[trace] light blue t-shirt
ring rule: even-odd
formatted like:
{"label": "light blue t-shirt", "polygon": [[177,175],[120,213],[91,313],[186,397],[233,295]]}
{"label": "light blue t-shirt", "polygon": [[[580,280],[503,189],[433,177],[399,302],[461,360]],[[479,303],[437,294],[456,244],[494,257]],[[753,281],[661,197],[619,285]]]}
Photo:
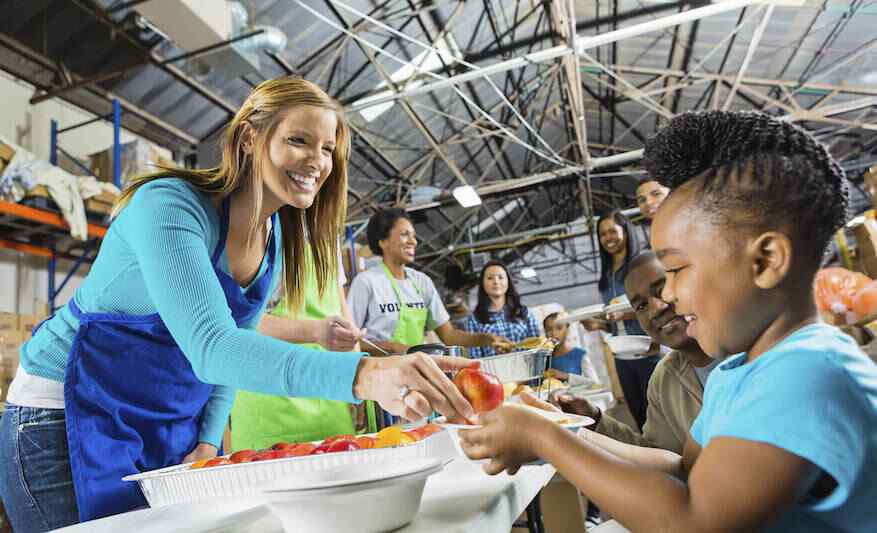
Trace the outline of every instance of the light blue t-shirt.
{"label": "light blue t-shirt", "polygon": [[[181,179],[165,178],[143,185],[110,227],[89,273],[75,293],[76,304],[85,312],[118,313],[129,315],[146,315],[158,313],[200,380],[215,385],[201,422],[200,440],[219,445],[237,389],[284,396],[313,397],[353,402],[352,385],[362,354],[316,351],[265,336],[255,331],[264,309],[249,323],[240,328],[236,325],[211,262],[212,253],[220,239],[220,216],[211,199]],[[66,304],[39,328],[35,336],[20,349],[21,365],[29,374],[63,383],[67,361],[79,324]],[[280,245],[282,237],[279,226],[274,228],[278,259],[282,256]],[[282,269],[278,263],[272,282],[272,292],[278,285]],[[223,250],[219,267],[230,274],[227,255]],[[253,284],[268,272],[264,257]],[[129,380],[137,377],[120,375],[119,380]]]}
{"label": "light blue t-shirt", "polygon": [[838,486],[822,500],[805,500],[794,506],[767,530],[789,532],[832,531],[877,531],[877,365],[864,355],[852,339],[835,328],[824,324],[813,324],[800,329],[748,364],[745,354],[733,356],[713,370],[707,383],[702,410],[691,428],[692,437],[704,448],[714,437],[731,437],[770,444],[810,461],[834,478]]}

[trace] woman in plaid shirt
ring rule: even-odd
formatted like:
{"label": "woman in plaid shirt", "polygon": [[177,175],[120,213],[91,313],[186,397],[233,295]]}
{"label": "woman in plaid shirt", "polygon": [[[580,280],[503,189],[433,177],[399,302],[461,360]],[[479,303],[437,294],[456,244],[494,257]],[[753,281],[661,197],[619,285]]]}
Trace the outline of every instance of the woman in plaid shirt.
{"label": "woman in plaid shirt", "polygon": [[[478,295],[478,302],[474,313],[468,317],[464,325],[465,331],[481,333],[490,333],[504,337],[516,344],[526,338],[540,335],[539,326],[533,314],[523,305],[504,264],[499,261],[489,261],[481,272]],[[468,350],[471,358],[480,358],[496,355],[494,347],[475,347]]]}

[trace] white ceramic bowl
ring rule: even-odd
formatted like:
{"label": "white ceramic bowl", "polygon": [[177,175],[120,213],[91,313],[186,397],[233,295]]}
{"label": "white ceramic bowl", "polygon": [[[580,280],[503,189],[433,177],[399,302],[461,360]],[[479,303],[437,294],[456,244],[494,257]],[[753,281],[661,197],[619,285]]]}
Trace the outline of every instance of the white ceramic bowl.
{"label": "white ceramic bowl", "polygon": [[649,336],[612,336],[605,339],[616,358],[629,359],[636,358],[647,352],[651,346],[652,340]]}
{"label": "white ceramic bowl", "polygon": [[437,459],[430,458],[375,464],[349,465],[343,468],[307,473],[275,484],[262,491],[271,509],[280,520],[286,533],[374,533],[395,530],[411,522],[418,512],[425,485],[429,476],[441,470],[444,465]]}

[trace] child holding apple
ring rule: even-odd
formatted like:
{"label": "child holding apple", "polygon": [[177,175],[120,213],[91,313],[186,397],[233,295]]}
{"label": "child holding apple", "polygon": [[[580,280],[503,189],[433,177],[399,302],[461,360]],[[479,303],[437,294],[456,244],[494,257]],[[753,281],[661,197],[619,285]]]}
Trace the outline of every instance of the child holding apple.
{"label": "child holding apple", "polygon": [[662,295],[688,323],[687,331],[709,355],[722,361],[707,382],[703,408],[693,425],[682,455],[625,445],[586,431],[583,439],[524,410],[508,405],[480,417],[483,428],[461,432],[463,450],[473,459],[492,458],[485,470],[493,475],[507,469],[511,474],[536,455],[545,459],[603,509],[633,531],[877,531],[877,430],[877,368],[846,334],[820,322],[812,293],[812,282],[833,232],[846,221],[847,196],[844,173],[822,145],[800,127],[759,113],[713,112],[680,114],[646,144],[644,164],[651,175],[673,190],[655,215],[651,242],[667,273]]}

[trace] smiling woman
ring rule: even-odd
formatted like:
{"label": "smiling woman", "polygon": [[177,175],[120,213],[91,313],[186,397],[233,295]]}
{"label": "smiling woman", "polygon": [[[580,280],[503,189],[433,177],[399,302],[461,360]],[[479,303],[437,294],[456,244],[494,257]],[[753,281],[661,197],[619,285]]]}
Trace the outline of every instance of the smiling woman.
{"label": "smiling woman", "polygon": [[432,280],[425,274],[410,267],[414,261],[418,242],[415,229],[407,213],[401,209],[387,209],[376,212],[369,221],[367,230],[368,244],[373,253],[382,257],[382,263],[357,275],[350,287],[348,301],[356,327],[367,329],[374,345],[388,353],[405,353],[411,346],[422,344],[426,330],[434,330],[444,344],[463,346],[507,346],[509,341],[489,333],[468,333],[454,328]]}
{"label": "smiling woman", "polygon": [[[9,392],[0,430],[0,495],[16,532],[44,531],[145,506],[146,502],[136,485],[121,481],[124,476],[216,455],[237,389],[275,395],[344,401],[377,400],[389,412],[415,419],[437,410],[451,417],[474,416],[470,406],[444,373],[471,365],[459,358],[393,357],[375,360],[358,353],[313,350],[256,332],[268,300],[279,287],[290,307],[301,308],[309,275],[318,300],[330,289],[337,290],[337,244],[346,213],[348,129],[340,106],[316,85],[296,77],[264,81],[250,94],[228,125],[220,166],[208,169],[168,168],[135,181],[121,196],[113,221],[90,272],[68,304],[47,320],[21,349],[21,364]],[[401,388],[414,391],[400,398]]]}

